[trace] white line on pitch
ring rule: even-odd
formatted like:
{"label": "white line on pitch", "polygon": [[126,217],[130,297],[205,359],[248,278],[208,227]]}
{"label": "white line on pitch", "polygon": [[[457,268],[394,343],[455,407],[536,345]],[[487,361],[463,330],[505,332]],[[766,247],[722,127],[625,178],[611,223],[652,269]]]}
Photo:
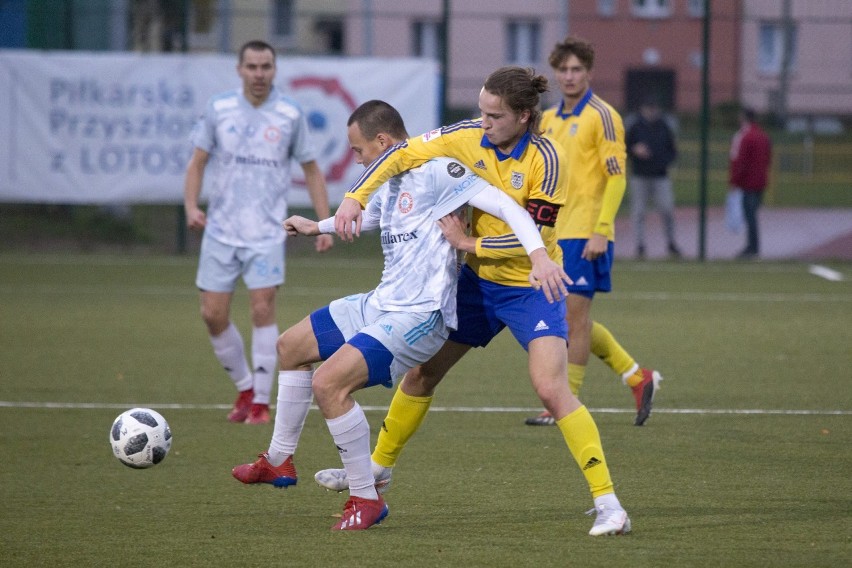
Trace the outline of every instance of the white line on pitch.
{"label": "white line on pitch", "polygon": [[[831,302],[852,303],[852,295],[847,294],[817,293],[775,293],[759,292],[753,293],[727,292],[620,292],[609,297],[607,301],[659,301],[663,302],[678,301],[694,302],[698,301],[713,302],[769,302],[774,303],[807,302],[822,303]],[[196,296],[198,291],[190,286],[137,286],[114,288],[92,285],[70,285],[48,284],[31,286],[23,285],[0,285],[0,294],[51,294],[67,296],[72,294],[105,296],[110,295],[159,296]],[[285,286],[283,296],[309,297],[324,296],[345,296],[354,291],[350,288]]]}
{"label": "white line on pitch", "polygon": [[811,265],[809,268],[809,273],[829,281],[837,282],[845,280],[842,273],[821,265]]}
{"label": "white line on pitch", "polygon": [[[157,409],[190,410],[229,410],[232,405],[218,404],[143,403],[114,403],[30,402],[0,401],[0,408],[72,409],[125,409],[133,407],[147,407]],[[842,410],[774,409],[697,409],[654,408],[653,413],[658,414],[734,415],[852,415],[852,410]],[[502,407],[432,406],[430,412],[487,413],[502,413],[539,412],[541,408],[523,407]],[[589,408],[592,413],[633,414],[635,410],[624,408]],[[366,411],[387,411],[388,406],[361,406]],[[318,410],[316,406],[311,406],[313,410]]]}

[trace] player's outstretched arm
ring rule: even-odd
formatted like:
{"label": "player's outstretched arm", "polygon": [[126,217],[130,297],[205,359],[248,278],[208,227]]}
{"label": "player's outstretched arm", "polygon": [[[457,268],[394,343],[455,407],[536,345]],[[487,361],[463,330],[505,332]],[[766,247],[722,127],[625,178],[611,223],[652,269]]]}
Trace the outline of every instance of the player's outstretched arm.
{"label": "player's outstretched arm", "polygon": [[295,236],[302,235],[305,236],[315,236],[320,234],[319,226],[317,222],[300,216],[295,215],[290,217],[283,222],[283,226],[289,236]]}

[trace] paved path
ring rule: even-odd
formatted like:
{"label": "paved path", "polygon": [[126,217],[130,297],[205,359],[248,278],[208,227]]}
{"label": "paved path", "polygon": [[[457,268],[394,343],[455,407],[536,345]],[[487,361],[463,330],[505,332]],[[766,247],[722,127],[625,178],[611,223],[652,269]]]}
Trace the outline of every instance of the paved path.
{"label": "paved path", "polygon": [[[759,212],[759,222],[761,237],[761,259],[833,260],[852,261],[852,209],[791,209],[762,207]],[[728,231],[724,224],[724,210],[719,206],[707,210],[705,255],[708,260],[732,259],[745,245],[745,233],[735,234]],[[697,208],[681,208],[676,211],[676,236],[678,244],[686,259],[698,258],[699,217]],[[666,258],[666,246],[661,222],[656,212],[651,212],[646,219],[646,255],[648,259]],[[616,258],[635,258],[635,241],[629,216],[623,214],[616,220]]]}

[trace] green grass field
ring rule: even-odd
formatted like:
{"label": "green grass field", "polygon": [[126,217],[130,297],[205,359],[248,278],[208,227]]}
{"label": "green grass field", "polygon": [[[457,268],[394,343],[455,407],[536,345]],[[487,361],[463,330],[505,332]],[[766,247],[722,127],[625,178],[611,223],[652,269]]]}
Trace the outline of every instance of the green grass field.
{"label": "green grass field", "polygon": [[[525,427],[522,421],[540,407],[528,383],[525,354],[505,332],[489,348],[472,353],[449,374],[423,427],[403,454],[387,499],[391,513],[383,524],[363,533],[333,534],[329,531],[347,496],[322,491],[311,480],[316,469],[339,466],[339,458],[318,410],[311,410],[295,462],[303,479],[288,490],[242,485],[229,475],[233,465],[253,460],[268,444],[273,426],[232,425],[224,419],[235,392],[214,358],[200,318],[194,286],[195,258],[158,256],[30,255],[0,253],[0,556],[1,566],[580,566],[584,567],[735,566],[849,566],[852,562],[852,391],[849,385],[852,308],[852,265],[833,264],[847,279],[832,283],[809,274],[807,265],[795,263],[617,263],[615,292],[597,299],[594,313],[641,363],[659,368],[665,377],[655,411],[645,428],[633,427],[632,396],[601,362],[591,361],[582,397],[596,418],[619,496],[633,519],[634,533],[618,538],[589,538],[591,497],[557,429]],[[288,259],[288,282],[280,296],[279,321],[282,329],[338,296],[373,287],[380,267],[377,247],[339,245],[325,259],[297,250]],[[107,434],[118,412],[139,404],[160,410],[170,422],[175,441],[165,462],[150,470],[129,470],[112,457]],[[357,394],[375,431],[392,392],[378,387]],[[247,330],[247,296],[241,290],[234,305],[236,323]]]}

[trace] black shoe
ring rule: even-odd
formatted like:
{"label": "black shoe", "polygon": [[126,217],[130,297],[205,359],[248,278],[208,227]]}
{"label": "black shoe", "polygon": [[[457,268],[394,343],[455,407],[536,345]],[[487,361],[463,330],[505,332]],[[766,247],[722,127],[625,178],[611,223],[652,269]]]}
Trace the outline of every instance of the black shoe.
{"label": "black shoe", "polygon": [[643,245],[638,245],[636,251],[636,259],[640,260],[644,260],[645,258],[646,251],[645,250],[645,246]]}
{"label": "black shoe", "polygon": [[749,249],[745,249],[737,255],[737,259],[748,260],[753,259],[757,257],[757,252]]}
{"label": "black shoe", "polygon": [[544,411],[538,415],[534,417],[526,418],[525,423],[526,425],[535,426],[547,426],[555,424],[555,419],[548,411]]}

